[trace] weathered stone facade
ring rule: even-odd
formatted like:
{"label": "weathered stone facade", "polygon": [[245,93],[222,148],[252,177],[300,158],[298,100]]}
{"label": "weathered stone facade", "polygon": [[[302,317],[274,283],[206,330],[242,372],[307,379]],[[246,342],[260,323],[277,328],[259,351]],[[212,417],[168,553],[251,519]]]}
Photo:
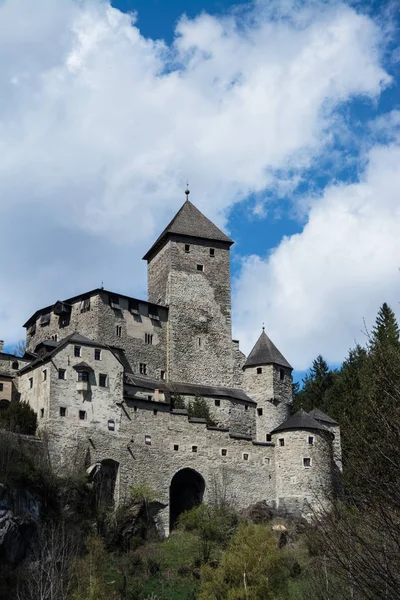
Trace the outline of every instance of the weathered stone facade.
{"label": "weathered stone facade", "polygon": [[[27,344],[30,362],[19,371],[19,393],[38,413],[39,429],[47,435],[51,460],[55,469],[63,469],[71,465],[85,467],[90,474],[103,467],[113,474],[112,494],[116,503],[126,500],[131,485],[145,483],[153,487],[164,508],[160,514],[160,526],[167,532],[182,507],[179,503],[179,486],[192,486],[194,504],[202,499],[209,500],[222,485],[234,504],[241,508],[260,500],[266,500],[270,505],[305,514],[317,497],[331,492],[334,463],[339,466],[340,434],[337,425],[324,415],[307,416],[294,422],[289,419],[292,396],[292,367],[263,332],[247,359],[231,336],[230,267],[229,248],[233,242],[187,201],[145,256],[148,263],[148,302],[98,288],[38,311],[27,321]],[[177,397],[187,406],[197,396],[206,399],[214,425],[210,425],[202,418],[189,418],[185,408],[174,409]]]}

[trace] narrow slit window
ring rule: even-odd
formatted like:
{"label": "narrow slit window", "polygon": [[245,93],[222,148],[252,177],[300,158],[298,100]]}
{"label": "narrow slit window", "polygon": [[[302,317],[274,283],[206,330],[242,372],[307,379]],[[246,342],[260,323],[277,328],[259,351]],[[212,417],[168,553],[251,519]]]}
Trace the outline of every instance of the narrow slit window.
{"label": "narrow slit window", "polygon": [[153,334],[145,333],[145,343],[151,345],[153,344]]}
{"label": "narrow slit window", "polygon": [[189,244],[185,244],[185,253],[189,253],[190,251],[190,246]]}
{"label": "narrow slit window", "polygon": [[153,415],[156,416],[157,416],[158,410],[156,409],[153,410]]}
{"label": "narrow slit window", "polygon": [[81,347],[79,346],[74,346],[74,356],[76,357],[80,357],[81,355]]}
{"label": "narrow slit window", "polygon": [[60,407],[60,415],[61,417],[65,417],[66,415],[66,407]]}
{"label": "narrow slit window", "polygon": [[308,443],[310,446],[314,445],[314,438],[313,436],[309,436],[308,439]]}
{"label": "narrow slit window", "polygon": [[33,388],[33,378],[29,378],[29,387],[32,388]]}
{"label": "narrow slit window", "polygon": [[210,257],[214,257],[215,255],[215,250],[214,248],[210,248],[209,251]]}
{"label": "narrow slit window", "polygon": [[47,370],[45,370],[47,369],[43,370],[42,374],[43,376],[43,381],[46,381],[47,379]]}
{"label": "narrow slit window", "polygon": [[174,448],[174,451],[178,451],[179,449],[179,445],[177,444],[175,444],[173,448]]}
{"label": "narrow slit window", "polygon": [[280,377],[281,382],[283,379],[284,381],[285,373],[284,369],[280,369],[279,371]]}
{"label": "narrow slit window", "polygon": [[249,410],[248,409],[248,407],[247,403],[244,407],[245,411]]}
{"label": "narrow slit window", "polygon": [[244,461],[248,461],[249,459],[249,454],[247,453],[243,453],[243,459]]}
{"label": "narrow slit window", "polygon": [[279,444],[282,448],[285,444],[284,438],[280,438],[279,440]]}
{"label": "narrow slit window", "polygon": [[223,448],[222,450],[221,448],[221,456],[226,457],[227,455],[227,449]]}
{"label": "narrow slit window", "polygon": [[145,435],[145,445],[151,445],[151,436],[149,435]]}
{"label": "narrow slit window", "polygon": [[80,410],[79,413],[79,419],[82,420],[86,420],[86,411]]}
{"label": "narrow slit window", "polygon": [[257,375],[263,374],[262,373],[262,369],[263,368],[259,367],[257,369]]}
{"label": "narrow slit window", "polygon": [[40,413],[41,418],[45,417],[44,416],[44,408],[41,408]]}
{"label": "narrow slit window", "polygon": [[270,434],[266,434],[266,440],[267,442],[271,442],[272,440],[272,435]]}
{"label": "narrow slit window", "polygon": [[263,410],[262,408],[258,408],[257,411],[258,416],[262,416],[263,414]]}
{"label": "narrow slit window", "polygon": [[66,376],[66,370],[64,369],[59,369],[58,372],[58,378],[62,380],[65,380]]}
{"label": "narrow slit window", "polygon": [[95,349],[94,353],[94,357],[96,361],[100,361],[101,359],[101,350],[99,349]]}
{"label": "narrow slit window", "polygon": [[116,327],[116,336],[118,337],[122,337],[122,326],[118,325]]}
{"label": "narrow slit window", "polygon": [[165,380],[165,371],[163,370],[161,370],[160,374],[160,378],[161,380]]}
{"label": "narrow slit window", "polygon": [[216,399],[215,402],[215,406],[218,407],[221,405],[221,401],[218,399]]}
{"label": "narrow slit window", "polygon": [[108,423],[108,430],[113,431],[115,430],[115,424],[114,420],[109,420]]}
{"label": "narrow slit window", "polygon": [[99,386],[102,387],[106,387],[107,385],[107,375],[105,374],[99,374]]}

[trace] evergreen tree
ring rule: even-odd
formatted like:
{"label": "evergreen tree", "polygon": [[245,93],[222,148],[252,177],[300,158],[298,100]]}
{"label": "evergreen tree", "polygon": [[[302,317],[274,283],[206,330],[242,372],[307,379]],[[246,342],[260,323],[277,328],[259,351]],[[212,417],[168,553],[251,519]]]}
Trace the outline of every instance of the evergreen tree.
{"label": "evergreen tree", "polygon": [[202,418],[206,420],[208,425],[217,425],[213,418],[210,412],[209,406],[207,402],[204,398],[200,396],[196,396],[193,401],[188,403],[188,415],[190,419],[190,417],[197,418]]}
{"label": "evergreen tree", "polygon": [[309,411],[314,408],[318,408],[322,409],[324,405],[324,397],[326,392],[333,384],[333,373],[329,368],[326,362],[320,354],[313,362],[312,366],[308,374],[303,379],[303,386],[299,393],[294,397],[293,409],[294,413],[302,407],[305,411]]}
{"label": "evergreen tree", "polygon": [[384,346],[389,346],[394,348],[398,348],[400,344],[399,340],[400,338],[400,330],[394,313],[387,303],[383,303],[378,313],[374,328],[373,328],[370,342],[372,350]]}

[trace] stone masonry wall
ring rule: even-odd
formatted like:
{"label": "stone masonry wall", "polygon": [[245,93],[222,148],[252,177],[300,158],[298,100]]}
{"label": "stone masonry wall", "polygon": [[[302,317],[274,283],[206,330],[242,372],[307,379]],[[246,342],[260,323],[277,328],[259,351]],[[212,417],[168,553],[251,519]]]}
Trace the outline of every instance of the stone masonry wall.
{"label": "stone masonry wall", "polygon": [[[184,252],[188,239],[178,237],[169,241],[170,251],[170,266],[167,303],[169,307],[168,336],[168,375],[170,380],[208,385],[231,386],[233,368],[231,330],[229,256],[229,250],[226,245],[198,240],[194,243],[190,243],[190,252]],[[215,249],[215,255],[210,257],[210,247]],[[152,271],[149,269],[149,290],[152,286],[150,279]],[[197,270],[197,265],[202,265],[204,270]]]}
{"label": "stone masonry wall", "polygon": [[[256,437],[257,441],[266,441],[266,435],[288,418],[290,413],[291,393],[291,376],[289,371],[285,369],[284,381],[280,381],[280,369],[273,365],[264,365],[260,367],[247,367],[244,372],[244,388],[246,392],[251,398],[257,402],[256,418]],[[262,372],[260,374],[256,373],[259,368]]]}
{"label": "stone masonry wall", "polygon": [[[332,491],[332,448],[330,439],[317,431],[295,430],[294,431],[280,432],[272,436],[275,444],[276,494],[277,507],[288,510],[289,512],[306,514],[311,512],[307,509],[307,504],[313,505],[317,510],[326,504]],[[304,467],[303,458],[311,458],[311,467]],[[310,436],[313,440],[313,445],[308,444]],[[285,440],[282,447],[280,440]]]}

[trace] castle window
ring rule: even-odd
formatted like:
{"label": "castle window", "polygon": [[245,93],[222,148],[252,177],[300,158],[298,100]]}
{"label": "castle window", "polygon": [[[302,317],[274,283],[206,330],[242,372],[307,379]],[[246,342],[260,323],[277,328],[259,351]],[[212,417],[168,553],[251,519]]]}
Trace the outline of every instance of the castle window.
{"label": "castle window", "polygon": [[116,335],[117,337],[121,337],[122,335],[122,326],[118,325],[116,327]]}
{"label": "castle window", "polygon": [[89,372],[87,371],[79,371],[78,374],[78,381],[83,382],[88,382],[89,380]]}
{"label": "castle window", "polygon": [[66,407],[60,407],[59,412],[61,417],[65,417],[66,415]]}
{"label": "castle window", "polygon": [[173,448],[175,450],[173,451],[178,451],[179,449],[179,445],[175,444]]}
{"label": "castle window", "polygon": [[215,406],[219,407],[221,403],[219,399],[216,399],[215,402]]}
{"label": "castle window", "polygon": [[58,337],[57,334],[55,334],[51,336],[51,340],[56,342],[58,341]]}
{"label": "castle window", "polygon": [[81,313],[90,311],[90,297],[85,299],[84,299],[81,304]]}
{"label": "castle window", "polygon": [[136,406],[134,406],[134,412],[137,412],[138,411],[138,407]]}
{"label": "castle window", "polygon": [[29,335],[33,336],[34,334],[35,336],[36,330],[36,323],[34,323],[28,330]]}
{"label": "castle window", "polygon": [[19,366],[18,362],[16,361],[15,360],[12,364],[12,369],[17,370],[18,370]]}
{"label": "castle window", "polygon": [[149,435],[145,435],[145,444],[147,445],[151,445],[151,436]]}
{"label": "castle window", "polygon": [[64,369],[59,369],[58,372],[58,378],[64,380],[65,380],[66,370]]}
{"label": "castle window", "polygon": [[70,315],[68,314],[61,314],[59,318],[59,328],[64,328],[68,326],[70,322]]}
{"label": "castle window", "polygon": [[269,465],[270,463],[270,458],[266,457],[265,458],[264,456],[263,461],[265,465]]}
{"label": "castle window", "polygon": [[40,324],[41,326],[45,326],[49,325],[50,321],[50,317],[51,317],[50,313],[46,313],[48,314],[43,314],[40,319]]}
{"label": "castle window", "polygon": [[79,419],[82,420],[86,420],[86,411],[82,410],[80,410],[79,413]]}
{"label": "castle window", "polygon": [[280,375],[280,380],[284,380],[285,374],[285,373],[284,369],[280,369],[279,371]]}
{"label": "castle window", "polygon": [[162,370],[160,372],[160,378],[163,380],[165,380],[165,372],[166,371]]}
{"label": "castle window", "polygon": [[41,418],[45,417],[44,416],[44,408],[41,408],[40,413]]}
{"label": "castle window", "polygon": [[201,264],[197,264],[197,271],[203,272],[202,271],[204,270],[204,266]]}
{"label": "castle window", "polygon": [[262,416],[263,414],[263,410],[262,408],[258,408],[257,411],[258,416]]}
{"label": "castle window", "polygon": [[42,374],[43,378],[43,381],[46,381],[47,379],[47,369],[43,370]]}
{"label": "castle window", "polygon": [[145,333],[145,343],[148,344],[152,345],[153,341],[153,334]]}
{"label": "castle window", "polygon": [[190,246],[189,244],[185,244],[185,253],[189,253],[190,251]]}
{"label": "castle window", "polygon": [[303,466],[306,468],[310,468],[311,466],[311,458],[303,458]]}
{"label": "castle window", "polygon": [[244,461],[248,461],[249,459],[249,454],[247,453],[243,453],[243,459]]}
{"label": "castle window", "polygon": [[262,374],[262,369],[263,368],[259,367],[257,369],[257,375]]}
{"label": "castle window", "polygon": [[248,407],[247,403],[244,407],[245,411],[249,410],[248,409]]}
{"label": "castle window", "polygon": [[271,442],[272,440],[272,435],[270,434],[266,434],[266,440],[267,442]]}
{"label": "castle window", "polygon": [[4,384],[2,383],[0,383],[0,391],[3,391],[4,387]]}
{"label": "castle window", "polygon": [[146,375],[147,373],[147,365],[144,363],[140,363],[139,367],[140,373],[141,374]]}
{"label": "castle window", "polygon": [[101,359],[101,350],[99,349],[95,349],[94,352],[94,359],[98,361],[102,360]]}
{"label": "castle window", "polygon": [[151,320],[160,321],[160,318],[158,308],[157,306],[150,304],[148,306],[148,315]]}
{"label": "castle window", "polygon": [[105,374],[99,374],[99,386],[102,387],[106,387],[107,385],[107,375]]}
{"label": "castle window", "polygon": [[314,438],[313,436],[309,436],[308,439],[308,444],[312,446],[313,444],[314,446]]}
{"label": "castle window", "polygon": [[156,416],[157,416],[158,410],[156,409],[153,410],[153,415]]}
{"label": "castle window", "polygon": [[279,441],[279,445],[282,447],[285,445],[284,438],[280,438]]}
{"label": "castle window", "polygon": [[115,430],[115,424],[114,420],[109,420],[108,423],[108,430],[113,431]]}
{"label": "castle window", "polygon": [[152,401],[152,399],[153,399],[151,395],[148,395],[147,398],[148,401]]}
{"label": "castle window", "polygon": [[140,315],[139,308],[139,304],[136,300],[130,299],[129,302],[129,310],[134,316],[138,316]]}
{"label": "castle window", "polygon": [[76,357],[80,357],[81,355],[81,347],[79,346],[74,346],[74,356]]}
{"label": "castle window", "polygon": [[210,248],[209,251],[210,257],[214,257],[215,255],[215,250],[214,248]]}
{"label": "castle window", "polygon": [[227,455],[227,449],[223,449],[225,448],[221,449],[221,456],[226,457]]}
{"label": "castle window", "polygon": [[201,337],[198,337],[198,345],[199,347],[203,344],[202,343]]}
{"label": "castle window", "polygon": [[198,447],[194,445],[192,447],[192,451],[193,453],[197,453]]}
{"label": "castle window", "polygon": [[109,302],[111,307],[116,310],[121,310],[120,301],[119,297],[117,296],[110,295],[109,298]]}
{"label": "castle window", "polygon": [[33,388],[33,378],[29,378],[29,382],[30,386],[28,387]]}

